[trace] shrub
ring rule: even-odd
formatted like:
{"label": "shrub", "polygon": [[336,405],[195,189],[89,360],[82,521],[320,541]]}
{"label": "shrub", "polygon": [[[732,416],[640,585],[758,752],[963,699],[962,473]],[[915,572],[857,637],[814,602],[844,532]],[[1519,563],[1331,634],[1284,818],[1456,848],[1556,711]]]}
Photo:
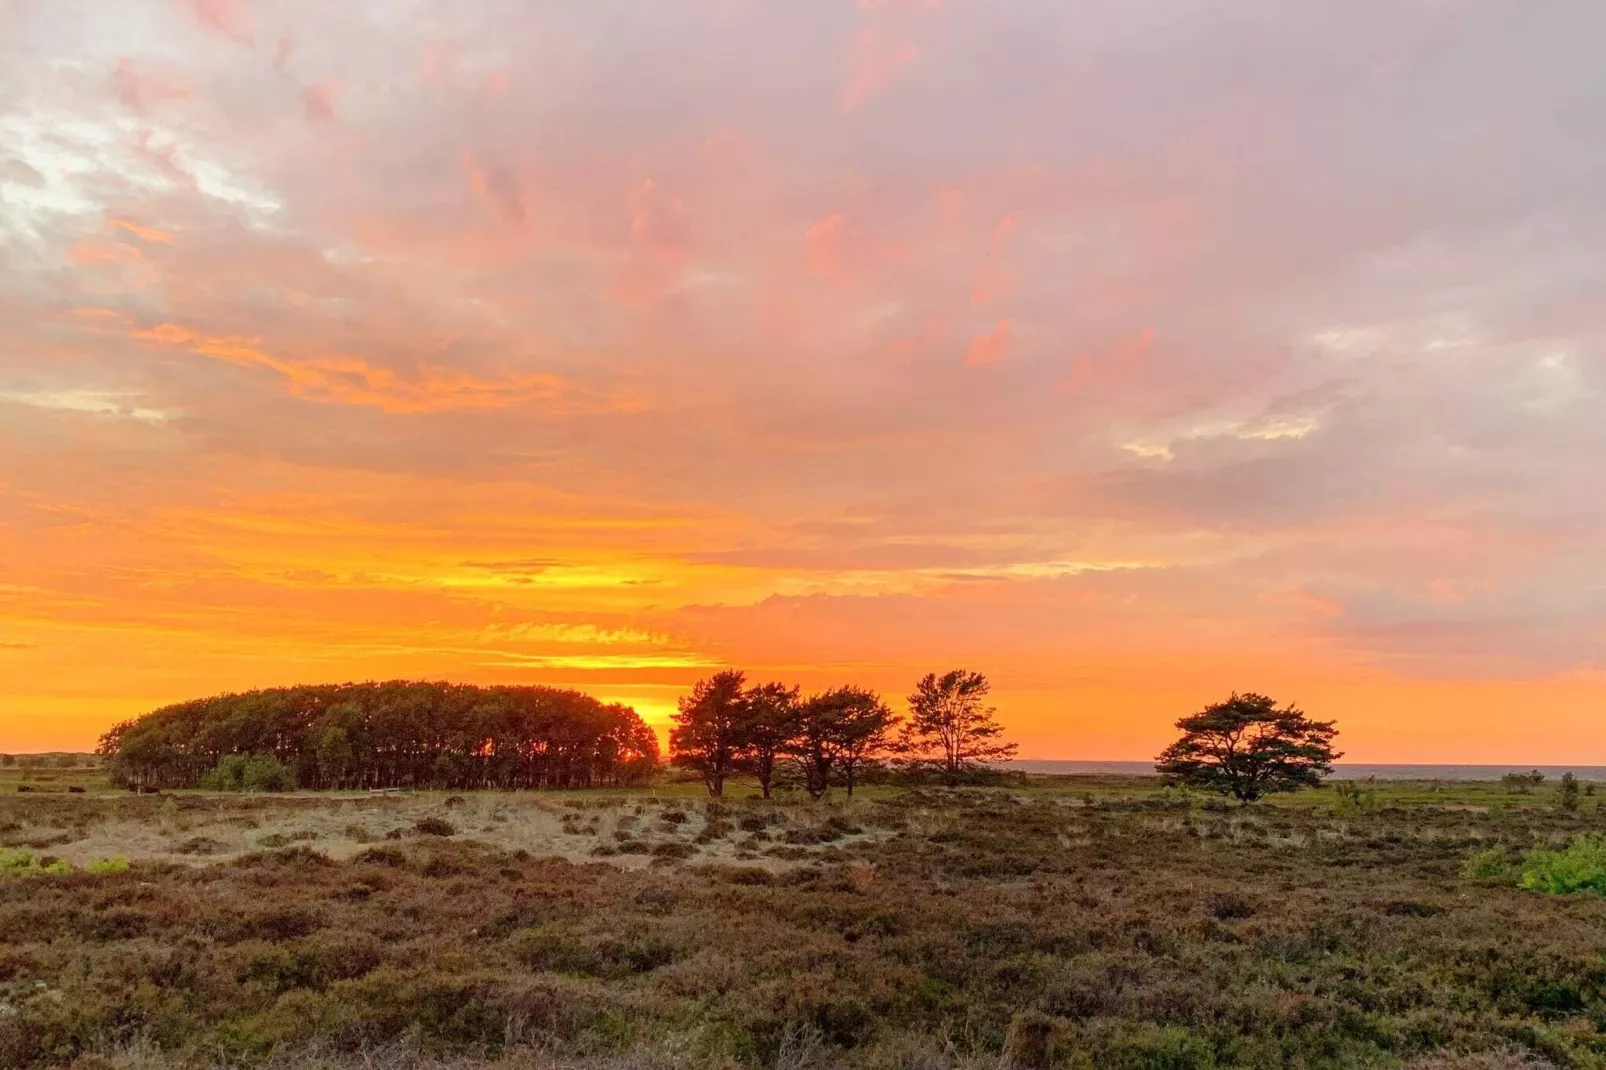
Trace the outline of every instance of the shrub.
{"label": "shrub", "polygon": [[1339,812],[1349,814],[1373,812],[1377,807],[1376,790],[1363,788],[1352,782],[1338,782],[1333,786],[1338,796],[1336,808]]}
{"label": "shrub", "polygon": [[1228,891],[1214,895],[1209,903],[1210,914],[1218,920],[1244,920],[1252,917],[1258,912],[1254,902],[1240,895]]}
{"label": "shrub", "polygon": [[413,827],[415,832],[421,835],[441,837],[449,837],[455,835],[458,831],[456,827],[444,819],[433,817],[426,817],[418,820]]}
{"label": "shrub", "polygon": [[1011,1021],[1004,1047],[1004,1052],[1008,1065],[1023,1070],[1046,1070],[1063,1062],[1069,1050],[1069,1043],[1065,1027],[1068,1023],[1038,1010],[1028,1010],[1016,1014]]}
{"label": "shrub", "polygon": [[1578,809],[1580,797],[1580,788],[1578,780],[1573,773],[1569,771],[1563,774],[1560,783],[1560,788],[1558,800],[1559,806],[1565,811],[1572,812]]}
{"label": "shrub", "polygon": [[1606,835],[1591,834],[1578,837],[1566,848],[1560,851],[1538,850],[1531,853],[1522,869],[1520,883],[1523,888],[1548,894],[1566,894],[1585,892],[1606,896]]}
{"label": "shrub", "polygon": [[71,872],[70,866],[63,861],[35,856],[32,852],[25,849],[8,850],[0,848],[0,875],[22,875],[27,876],[50,875],[61,875]]}
{"label": "shrub", "polygon": [[130,867],[130,861],[126,857],[116,856],[92,861],[85,867],[88,873],[96,875],[106,875],[126,872]]}
{"label": "shrub", "polygon": [[298,786],[294,772],[275,757],[268,755],[233,754],[222,757],[212,771],[202,778],[200,785],[204,790],[238,792],[280,792],[292,790]]}
{"label": "shrub", "polygon": [[279,993],[302,987],[322,991],[334,982],[361,977],[376,969],[383,960],[381,944],[369,934],[318,934],[281,943],[263,943],[248,959],[240,971],[241,979],[262,981]]}
{"label": "shrub", "polygon": [[653,857],[664,859],[684,859],[692,857],[696,851],[695,847],[689,844],[672,842],[660,842],[651,847],[650,852]]}
{"label": "shrub", "polygon": [[1463,865],[1463,874],[1469,879],[1483,883],[1512,883],[1516,880],[1519,868],[1508,849],[1500,844],[1475,853],[1467,859]]}
{"label": "shrub", "polygon": [[1544,774],[1536,769],[1528,773],[1514,772],[1505,774],[1500,778],[1508,794],[1528,794],[1545,779]]}

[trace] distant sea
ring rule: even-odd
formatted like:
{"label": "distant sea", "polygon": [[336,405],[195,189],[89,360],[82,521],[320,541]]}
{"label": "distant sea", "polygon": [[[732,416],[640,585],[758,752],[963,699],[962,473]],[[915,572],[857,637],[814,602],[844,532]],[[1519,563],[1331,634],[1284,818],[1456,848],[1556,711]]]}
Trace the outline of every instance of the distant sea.
{"label": "distant sea", "polygon": [[[1387,764],[1337,763],[1331,778],[1337,780],[1435,780],[1468,781],[1497,780],[1505,773],[1538,769],[1549,780],[1559,779],[1563,773],[1570,771],[1580,780],[1606,782],[1606,766],[1575,765],[1571,766],[1537,765],[1518,763],[1510,765]],[[1020,760],[1002,764],[1006,767],[1039,774],[1129,776],[1154,775],[1153,762],[1117,761]]]}

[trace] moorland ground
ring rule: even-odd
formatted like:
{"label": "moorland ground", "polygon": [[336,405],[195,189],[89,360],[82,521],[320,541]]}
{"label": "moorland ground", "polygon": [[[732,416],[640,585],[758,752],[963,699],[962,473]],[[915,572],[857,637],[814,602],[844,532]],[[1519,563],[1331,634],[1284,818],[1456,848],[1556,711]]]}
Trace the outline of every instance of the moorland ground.
{"label": "moorland ground", "polygon": [[[987,790],[873,789],[852,800],[705,800],[688,783],[610,792],[241,796],[182,793],[134,797],[65,773],[29,792],[0,795],[0,844],[74,872],[0,877],[0,1067],[140,1068],[268,1063],[285,1067],[486,1066],[885,1068],[1044,1066],[1135,1067],[1606,1067],[1606,897],[1543,895],[1466,874],[1467,858],[1496,844],[1518,853],[1606,828],[1597,796],[1568,812],[1548,789],[1514,796],[1497,784],[1385,784],[1349,798],[1330,788],[1246,807],[1161,789],[1153,779],[1038,778]],[[121,872],[86,872],[96,861],[129,858]]]}

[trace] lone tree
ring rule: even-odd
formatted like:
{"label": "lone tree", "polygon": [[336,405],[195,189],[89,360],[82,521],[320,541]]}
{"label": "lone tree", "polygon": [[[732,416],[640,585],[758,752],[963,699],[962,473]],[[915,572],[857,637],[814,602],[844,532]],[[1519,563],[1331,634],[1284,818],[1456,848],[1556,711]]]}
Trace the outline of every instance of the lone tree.
{"label": "lone tree", "polygon": [[670,735],[670,743],[674,763],[699,771],[711,796],[723,797],[725,781],[737,771],[741,748],[741,726],[746,715],[747,693],[744,689],[745,675],[740,671],[726,670],[696,683],[691,694],[681,698]]}
{"label": "lone tree", "polygon": [[1157,758],[1157,770],[1168,782],[1232,795],[1245,804],[1269,794],[1318,786],[1340,755],[1330,746],[1337,733],[1333,722],[1312,721],[1293,704],[1279,710],[1274,700],[1261,694],[1234,694],[1225,702],[1217,703],[1176,722],[1183,735]]}
{"label": "lone tree", "polygon": [[949,787],[957,786],[962,777],[980,763],[1012,758],[1018,745],[1000,741],[1004,729],[995,721],[995,708],[983,704],[991,686],[983,674],[955,669],[940,676],[927,673],[907,700],[911,716],[900,735],[899,748],[911,765],[939,769]]}

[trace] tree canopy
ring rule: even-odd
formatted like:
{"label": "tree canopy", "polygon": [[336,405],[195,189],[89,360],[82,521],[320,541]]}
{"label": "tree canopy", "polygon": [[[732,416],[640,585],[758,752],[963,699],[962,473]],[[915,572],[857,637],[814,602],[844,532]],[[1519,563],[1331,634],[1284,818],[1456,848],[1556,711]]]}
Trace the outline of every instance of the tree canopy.
{"label": "tree canopy", "polygon": [[1235,694],[1175,723],[1184,734],[1157,758],[1157,770],[1168,782],[1229,794],[1246,803],[1270,794],[1318,786],[1340,754],[1331,747],[1337,731],[1333,722],[1313,721],[1294,705],[1279,708],[1274,700],[1261,694]]}
{"label": "tree canopy", "polygon": [[169,706],[113,728],[100,741],[112,782],[128,787],[193,788],[228,755],[271,756],[293,771],[300,788],[373,788],[423,786],[447,788],[568,788],[640,782],[650,775],[658,760],[657,738],[634,710],[574,691],[547,687],[484,687],[445,683],[395,681],[282,688],[223,695]]}
{"label": "tree canopy", "polygon": [[1018,745],[1001,741],[1003,729],[995,720],[996,709],[984,704],[991,685],[983,674],[960,669],[939,675],[927,673],[907,699],[911,717],[903,726],[899,747],[909,764],[937,769],[951,787],[958,784],[962,777],[981,763],[1012,758]]}
{"label": "tree canopy", "polygon": [[910,769],[938,769],[952,784],[978,764],[1011,756],[1016,747],[999,739],[1002,729],[981,701],[989,689],[983,675],[961,671],[925,677],[910,700],[915,719],[897,733],[901,720],[877,692],[858,686],[838,686],[802,699],[798,687],[773,682],[748,688],[744,673],[729,669],[698,682],[682,700],[671,737],[671,757],[677,765],[699,772],[712,795],[722,795],[728,778],[738,772],[755,776],[766,799],[784,773],[815,798],[839,784],[851,795],[866,773],[897,757]]}
{"label": "tree canopy", "polygon": [[671,747],[676,763],[699,772],[712,796],[723,796],[725,781],[737,772],[742,749],[741,730],[749,708],[749,698],[745,685],[745,673],[728,669],[696,683],[691,694],[681,698],[670,735]]}

